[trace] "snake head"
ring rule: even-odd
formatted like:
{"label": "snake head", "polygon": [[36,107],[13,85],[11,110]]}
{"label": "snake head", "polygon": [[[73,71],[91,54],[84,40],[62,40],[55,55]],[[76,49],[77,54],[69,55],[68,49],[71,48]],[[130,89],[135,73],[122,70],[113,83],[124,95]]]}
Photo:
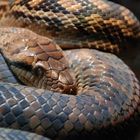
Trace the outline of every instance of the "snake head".
{"label": "snake head", "polygon": [[8,47],[4,47],[2,50],[3,55],[6,59],[10,68],[16,77],[24,84],[30,86],[34,86],[40,88],[48,89],[53,91],[58,92],[69,94],[74,94],[76,90],[76,86],[72,76],[70,72],[69,67],[66,60],[64,55],[61,49],[51,40],[47,38],[39,36],[38,38],[30,39],[24,39],[18,38],[16,35],[16,39],[13,39],[12,44],[8,44]]}
{"label": "snake head", "polygon": [[59,62],[51,58],[49,58],[48,61],[38,61],[34,66],[32,69],[32,74],[38,78],[39,79],[40,79],[38,84],[37,85],[42,88],[46,88],[53,91],[69,94],[73,94],[76,93],[76,86],[74,82],[73,77],[71,75],[70,71],[67,66],[63,65],[65,64],[60,61],[61,62]]}

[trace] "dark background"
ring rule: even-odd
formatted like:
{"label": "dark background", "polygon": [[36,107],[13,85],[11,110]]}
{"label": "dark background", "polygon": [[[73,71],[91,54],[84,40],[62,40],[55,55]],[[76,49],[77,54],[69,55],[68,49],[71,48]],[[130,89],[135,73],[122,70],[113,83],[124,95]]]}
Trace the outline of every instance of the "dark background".
{"label": "dark background", "polygon": [[[135,73],[140,81],[140,41],[139,39],[139,43],[133,45],[131,49],[127,50],[122,54],[121,53],[121,58],[128,64]],[[132,11],[140,21],[140,0],[111,0],[122,5],[126,7]]]}

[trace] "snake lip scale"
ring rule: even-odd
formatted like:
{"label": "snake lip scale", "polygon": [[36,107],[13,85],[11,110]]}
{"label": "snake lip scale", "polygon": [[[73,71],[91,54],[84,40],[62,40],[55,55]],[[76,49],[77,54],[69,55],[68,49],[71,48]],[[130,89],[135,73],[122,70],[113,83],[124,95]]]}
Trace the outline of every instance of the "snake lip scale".
{"label": "snake lip scale", "polygon": [[[106,137],[108,139],[127,139],[135,137],[130,131],[135,131],[139,129],[138,125],[140,121],[139,116],[140,92],[139,82],[135,75],[125,63],[113,53],[123,52],[128,46],[132,47],[130,41],[140,40],[140,23],[131,11],[120,5],[106,0],[14,0],[10,2],[9,11],[3,14],[0,21],[0,92],[0,126],[5,128],[0,128],[0,138],[4,138],[39,139],[46,139],[46,137],[54,139],[75,139],[79,138],[90,139],[98,139]],[[12,129],[18,129],[38,133],[34,134]],[[22,85],[17,81],[19,80],[25,85]],[[39,134],[43,136],[38,136]]]}

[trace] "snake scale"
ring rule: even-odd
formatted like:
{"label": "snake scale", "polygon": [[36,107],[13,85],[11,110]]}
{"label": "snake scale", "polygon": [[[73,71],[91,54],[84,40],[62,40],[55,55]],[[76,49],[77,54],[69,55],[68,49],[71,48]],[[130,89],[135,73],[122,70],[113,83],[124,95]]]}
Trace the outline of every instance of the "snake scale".
{"label": "snake scale", "polygon": [[[14,0],[10,2],[10,9],[2,18],[0,24],[0,48],[1,52],[0,59],[0,80],[0,126],[34,132],[53,139],[63,139],[88,138],[95,139],[101,135],[105,136],[114,134],[118,131],[126,130],[128,126],[132,127],[135,123],[139,122],[139,114],[140,90],[139,83],[135,75],[125,63],[112,53],[118,53],[131,46],[133,41],[140,39],[140,23],[132,13],[124,7],[106,0]],[[15,132],[3,129],[1,131],[12,132],[14,138],[21,131]],[[20,134],[25,136],[26,132],[22,132],[25,134]],[[38,138],[33,135],[32,137]],[[41,136],[39,139],[43,139]],[[63,52],[60,47],[64,50]]]}

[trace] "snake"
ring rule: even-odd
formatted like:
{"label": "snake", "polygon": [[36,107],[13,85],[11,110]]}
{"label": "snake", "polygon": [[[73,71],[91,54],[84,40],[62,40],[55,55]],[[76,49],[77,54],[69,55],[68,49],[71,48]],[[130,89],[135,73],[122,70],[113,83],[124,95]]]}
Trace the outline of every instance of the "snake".
{"label": "snake", "polygon": [[[5,13],[0,22],[0,73],[0,126],[3,127],[1,131],[6,132],[5,137],[7,137],[7,133],[11,133],[14,139],[18,133],[25,137],[31,133],[19,131],[21,130],[33,132],[45,136],[43,137],[32,134],[35,138],[41,139],[47,137],[54,139],[67,139],[88,138],[95,139],[99,136],[107,136],[122,131],[122,129],[127,130],[127,126],[133,129],[133,124],[139,122],[140,89],[138,80],[132,71],[118,56],[119,52],[123,52],[126,49],[133,46],[135,41],[140,40],[140,23],[131,11],[121,5],[105,0],[14,0],[10,2],[10,10]],[[15,131],[12,129],[20,129]]]}

